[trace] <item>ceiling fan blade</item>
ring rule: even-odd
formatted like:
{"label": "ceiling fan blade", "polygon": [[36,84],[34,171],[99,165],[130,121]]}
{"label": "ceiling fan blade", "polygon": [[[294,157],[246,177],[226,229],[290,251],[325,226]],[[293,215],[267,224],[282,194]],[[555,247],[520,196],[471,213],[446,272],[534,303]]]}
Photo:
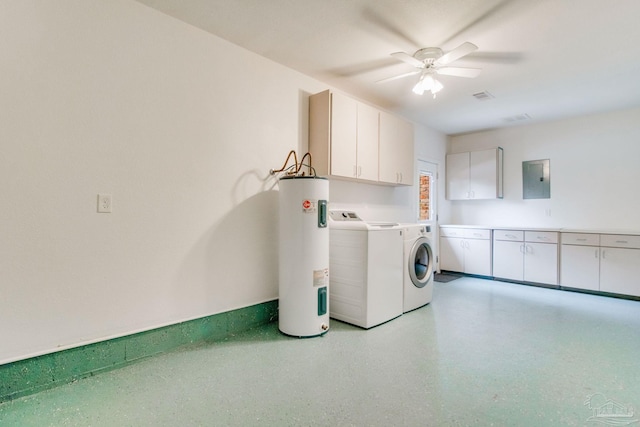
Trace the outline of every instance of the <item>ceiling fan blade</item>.
{"label": "ceiling fan blade", "polygon": [[434,65],[439,66],[446,65],[474,51],[478,49],[477,46],[469,42],[465,42],[456,48],[446,54],[442,56],[434,62]]}
{"label": "ceiling fan blade", "polygon": [[449,67],[443,67],[436,70],[438,74],[460,77],[473,78],[478,76],[482,70],[478,68]]}
{"label": "ceiling fan blade", "polygon": [[390,55],[399,60],[419,68],[424,68],[425,64],[421,61],[408,54],[404,52],[395,52]]}
{"label": "ceiling fan blade", "polygon": [[[471,21],[451,35],[446,39],[441,41],[439,45],[443,45],[463,34],[468,33],[468,30],[483,23],[490,26],[490,22],[495,20],[500,13],[509,8],[510,5],[518,0],[499,0],[496,5],[495,5]],[[524,2],[520,2],[521,6],[529,3]]]}
{"label": "ceiling fan blade", "polygon": [[402,78],[410,76],[417,74],[421,72],[420,70],[417,70],[406,73],[387,78],[376,81],[376,83],[382,83]]}

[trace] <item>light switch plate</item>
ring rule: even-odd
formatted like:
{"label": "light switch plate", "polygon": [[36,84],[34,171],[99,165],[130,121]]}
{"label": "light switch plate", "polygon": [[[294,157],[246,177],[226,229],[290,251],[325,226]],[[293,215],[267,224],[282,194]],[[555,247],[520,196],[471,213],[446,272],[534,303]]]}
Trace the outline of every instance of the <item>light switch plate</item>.
{"label": "light switch plate", "polygon": [[100,213],[111,213],[112,211],[112,196],[111,194],[99,193],[97,199],[97,212]]}

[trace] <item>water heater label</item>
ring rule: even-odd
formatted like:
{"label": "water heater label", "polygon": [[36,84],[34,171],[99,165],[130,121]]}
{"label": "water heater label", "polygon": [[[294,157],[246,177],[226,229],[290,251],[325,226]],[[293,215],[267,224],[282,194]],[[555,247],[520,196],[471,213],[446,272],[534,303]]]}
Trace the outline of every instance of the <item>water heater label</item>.
{"label": "water heater label", "polygon": [[313,273],[313,286],[316,287],[328,286],[329,282],[329,270],[330,269],[327,268],[319,270],[314,270]]}
{"label": "water heater label", "polygon": [[317,210],[317,204],[316,202],[311,200],[305,199],[302,203],[302,208],[304,213],[315,213]]}

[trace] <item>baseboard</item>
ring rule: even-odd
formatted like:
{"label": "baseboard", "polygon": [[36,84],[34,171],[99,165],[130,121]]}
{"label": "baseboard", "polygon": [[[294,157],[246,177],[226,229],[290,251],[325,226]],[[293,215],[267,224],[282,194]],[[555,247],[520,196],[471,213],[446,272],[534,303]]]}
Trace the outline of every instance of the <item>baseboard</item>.
{"label": "baseboard", "polygon": [[126,336],[14,362],[0,366],[0,403],[35,393],[107,371],[120,368],[145,358],[189,345],[219,341],[229,336],[276,320],[278,311],[278,301],[275,300],[252,306]]}

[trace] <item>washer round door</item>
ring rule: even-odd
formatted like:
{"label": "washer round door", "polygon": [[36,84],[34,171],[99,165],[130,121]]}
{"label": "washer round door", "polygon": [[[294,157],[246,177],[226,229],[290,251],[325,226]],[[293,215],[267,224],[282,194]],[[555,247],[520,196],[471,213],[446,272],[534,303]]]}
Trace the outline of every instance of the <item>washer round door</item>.
{"label": "washer round door", "polygon": [[433,259],[432,250],[428,238],[422,237],[417,239],[413,245],[408,258],[409,265],[408,266],[410,278],[415,286],[419,288],[426,286],[432,275],[433,271]]}

